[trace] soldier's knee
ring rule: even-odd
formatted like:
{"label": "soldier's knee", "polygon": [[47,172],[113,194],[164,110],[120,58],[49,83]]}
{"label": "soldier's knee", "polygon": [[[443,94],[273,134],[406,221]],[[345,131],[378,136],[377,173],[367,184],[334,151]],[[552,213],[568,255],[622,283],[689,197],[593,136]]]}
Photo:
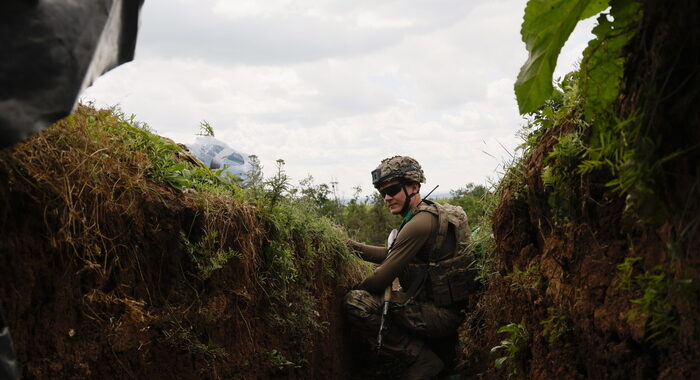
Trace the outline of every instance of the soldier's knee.
{"label": "soldier's knee", "polygon": [[346,294],[343,304],[345,314],[352,324],[359,325],[373,324],[375,319],[378,319],[381,312],[381,301],[379,297],[364,290],[352,290]]}
{"label": "soldier's knee", "polygon": [[373,304],[372,295],[368,292],[364,290],[351,290],[346,295],[343,303],[344,311],[348,316],[361,318],[372,312]]}

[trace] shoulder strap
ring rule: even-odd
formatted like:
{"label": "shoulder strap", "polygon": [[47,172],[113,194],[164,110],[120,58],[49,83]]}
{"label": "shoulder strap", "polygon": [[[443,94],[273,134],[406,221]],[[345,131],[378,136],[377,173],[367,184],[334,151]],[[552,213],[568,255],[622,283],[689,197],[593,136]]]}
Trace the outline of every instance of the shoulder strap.
{"label": "shoulder strap", "polygon": [[437,253],[444,243],[446,236],[448,232],[448,219],[444,211],[441,207],[437,206],[438,214],[438,229],[435,241],[430,254],[429,255],[429,262],[433,263],[431,256],[435,258]]}
{"label": "shoulder strap", "polygon": [[411,213],[411,217],[420,212],[428,212],[434,215],[438,218],[438,228],[432,249],[428,252],[428,261],[431,265],[435,263],[432,258],[437,257],[436,255],[444,243],[446,237],[449,229],[449,218],[444,208],[435,202],[426,199],[425,198],[415,211]]}

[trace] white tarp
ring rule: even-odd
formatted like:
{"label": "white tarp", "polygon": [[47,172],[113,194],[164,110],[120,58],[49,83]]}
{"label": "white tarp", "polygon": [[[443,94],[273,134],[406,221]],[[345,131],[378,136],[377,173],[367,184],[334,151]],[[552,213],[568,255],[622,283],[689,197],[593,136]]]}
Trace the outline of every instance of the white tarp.
{"label": "white tarp", "polygon": [[213,169],[224,169],[229,172],[240,176],[245,180],[245,174],[250,170],[250,165],[248,155],[232,148],[224,142],[212,136],[198,136],[194,143],[185,144],[192,154],[193,154],[207,166]]}

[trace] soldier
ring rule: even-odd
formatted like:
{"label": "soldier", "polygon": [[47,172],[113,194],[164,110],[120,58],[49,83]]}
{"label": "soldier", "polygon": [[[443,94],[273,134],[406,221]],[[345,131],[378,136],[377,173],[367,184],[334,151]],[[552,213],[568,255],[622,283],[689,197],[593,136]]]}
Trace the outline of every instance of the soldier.
{"label": "soldier", "polygon": [[[446,209],[442,206],[421,198],[420,189],[425,177],[419,163],[409,156],[395,156],[384,160],[372,173],[373,186],[378,189],[391,213],[403,215],[404,219],[393,242],[390,247],[369,246],[351,240],[347,243],[361,258],[379,265],[372,274],[347,294],[344,301],[344,308],[352,328],[373,342],[379,342],[381,352],[386,353],[403,361],[407,366],[403,379],[427,379],[437,375],[444,368],[444,363],[425,343],[426,339],[447,337],[455,333],[463,318],[459,302],[449,301],[436,303],[437,298],[442,297],[430,276],[428,266],[455,257],[459,239],[458,232],[463,231],[466,224],[466,216],[461,208],[454,207]],[[388,312],[384,323],[382,295],[398,276],[401,288],[391,291]]]}

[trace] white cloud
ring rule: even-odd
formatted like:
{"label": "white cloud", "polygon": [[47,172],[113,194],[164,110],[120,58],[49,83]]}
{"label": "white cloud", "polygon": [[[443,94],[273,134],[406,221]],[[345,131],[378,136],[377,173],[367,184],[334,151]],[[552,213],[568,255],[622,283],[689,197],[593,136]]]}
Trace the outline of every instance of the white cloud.
{"label": "white cloud", "polygon": [[[273,0],[269,1],[149,0],[144,4],[136,60],[101,77],[84,96],[105,105],[120,104],[124,112],[135,114],[159,133],[184,143],[193,140],[201,120],[206,120],[215,128],[216,136],[243,152],[258,155],[270,175],[278,158],[283,158],[290,175],[297,181],[312,173],[318,183],[338,181],[342,195],[351,195],[353,186],[361,185],[367,193],[371,188],[369,173],[383,158],[397,154],[412,155],[424,165],[430,188],[438,183],[443,191],[495,178],[499,167],[520,142],[515,134],[522,124],[513,95],[513,82],[527,54],[518,34],[526,0],[463,1],[459,0],[421,1],[359,1]],[[562,53],[563,72],[569,71],[589,37],[584,27]]]}

